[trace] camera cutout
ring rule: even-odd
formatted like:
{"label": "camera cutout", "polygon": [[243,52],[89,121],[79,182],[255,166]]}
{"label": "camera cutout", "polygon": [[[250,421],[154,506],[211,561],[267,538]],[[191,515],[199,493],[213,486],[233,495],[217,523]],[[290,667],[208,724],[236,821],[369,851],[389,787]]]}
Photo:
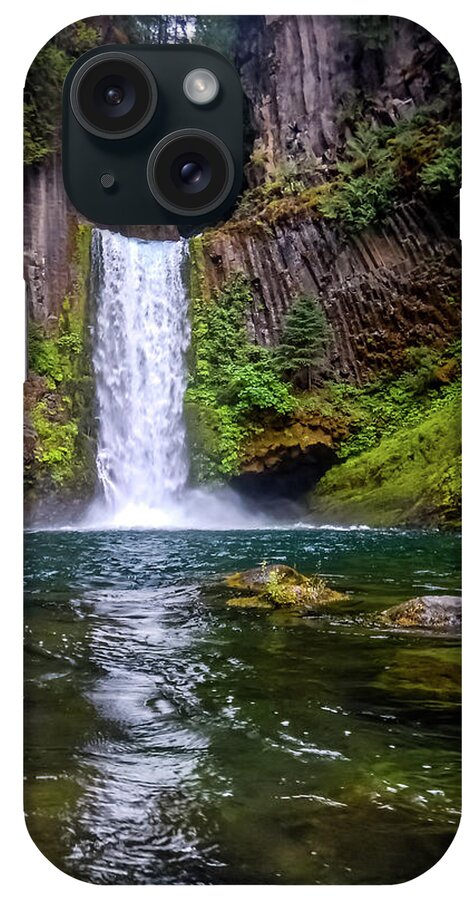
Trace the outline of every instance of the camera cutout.
{"label": "camera cutout", "polygon": [[[231,63],[215,51],[192,45],[121,45],[112,50],[100,48],[88,52],[74,64],[65,82],[63,109],[63,166],[65,187],[73,203],[82,214],[93,221],[115,225],[173,224],[188,230],[223,216],[236,198],[242,183],[242,94],[239,76]],[[112,180],[105,183],[105,172]]]}

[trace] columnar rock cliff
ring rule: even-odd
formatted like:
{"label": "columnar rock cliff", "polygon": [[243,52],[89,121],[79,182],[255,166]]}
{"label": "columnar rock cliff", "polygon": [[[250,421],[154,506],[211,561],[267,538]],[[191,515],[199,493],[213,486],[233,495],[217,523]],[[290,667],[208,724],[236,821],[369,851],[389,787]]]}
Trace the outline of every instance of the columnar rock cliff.
{"label": "columnar rock cliff", "polygon": [[314,221],[309,218],[268,227],[262,235],[237,231],[211,234],[204,245],[207,278],[211,289],[217,288],[234,273],[243,272],[251,281],[253,301],[249,311],[249,334],[259,343],[272,346],[279,336],[285,316],[297,292],[314,292],[320,296],[332,329],[333,337],[329,359],[329,374],[357,381],[386,366],[409,345],[448,337],[459,328],[459,310],[450,299],[459,292],[459,242],[455,236],[453,218],[444,223],[427,207],[415,202],[399,205],[379,228],[370,228],[351,239],[326,221]]}
{"label": "columnar rock cliff", "polygon": [[[311,499],[317,517],[339,521],[340,495],[338,456],[352,458],[341,470],[344,485],[352,484],[353,453],[368,446],[375,456],[379,425],[389,417],[388,434],[393,433],[400,416],[399,399],[405,395],[408,421],[424,418],[421,396],[404,393],[411,379],[401,375],[414,351],[422,360],[426,352],[437,356],[458,339],[460,324],[460,256],[457,188],[442,194],[420,191],[411,166],[424,166],[433,149],[424,143],[433,126],[424,123],[414,146],[402,145],[401,184],[368,223],[348,224],[324,204],[331,190],[340,189],[348,174],[357,179],[349,187],[351,206],[362,175],[363,192],[385,193],[377,156],[374,170],[366,154],[387,128],[389,141],[382,154],[390,152],[394,133],[401,133],[406,123],[418,123],[435,101],[453,91],[457,103],[457,82],[448,90],[452,63],[442,45],[425,30],[397,17],[257,17],[242,20],[238,59],[247,101],[250,158],[245,170],[249,187],[230,222],[205,231],[200,241],[201,292],[207,297],[219,296],[238,275],[246,278],[251,298],[246,313],[249,340],[271,350],[279,344],[290,308],[301,294],[313,296],[325,312],[331,335],[310,406],[305,396],[291,417],[259,417],[258,435],[253,429],[242,447],[237,485],[247,491],[297,496],[331,468],[330,497]],[[429,450],[428,465],[435,491],[426,485],[424,471],[402,457],[396,467],[408,471],[401,504],[378,486],[385,483],[388,454],[395,460],[395,446],[404,445],[401,434],[366,472],[374,499],[355,505],[351,488],[345,496],[346,510],[341,520],[376,523],[453,521],[458,515],[453,461],[458,445],[458,414],[454,404],[447,415],[452,424],[445,464],[451,468],[451,488],[443,489],[436,445]],[[388,413],[385,388],[379,401],[363,400],[368,418],[360,444],[348,435],[359,429],[360,409],[346,419],[336,407],[334,418],[321,415],[326,406],[326,382],[344,383],[368,389],[378,376],[389,379],[395,378],[395,409]],[[441,366],[442,383],[459,372],[453,359]],[[437,414],[427,434],[447,434]],[[420,431],[408,439],[408,447],[422,446],[427,439]],[[365,477],[359,473],[355,494],[365,498]],[[450,119],[457,120],[457,107],[442,99]],[[357,149],[350,165],[344,162],[357,133]],[[387,512],[376,512],[376,498],[386,496]],[[429,375],[427,384],[436,385],[441,374]]]}
{"label": "columnar rock cliff", "polygon": [[[383,223],[351,237],[334,223],[307,215],[291,215],[280,222],[239,220],[233,230],[210,230],[204,242],[205,276],[211,288],[217,288],[234,273],[242,272],[251,280],[253,300],[249,313],[249,334],[259,343],[272,346],[279,337],[284,317],[297,293],[310,291],[320,296],[333,329],[334,339],[329,361],[331,374],[358,381],[391,362],[403,347],[450,336],[459,328],[459,309],[447,299],[458,294],[460,259],[456,204],[434,208],[427,201],[396,202]],[[353,106],[358,101],[373,122],[392,125],[438,94],[444,47],[427,32],[405,19],[380,17],[297,17],[251,17],[242,22],[243,35],[239,60],[254,138],[248,174],[252,185],[285,162],[301,165],[317,158],[322,164],[315,177],[324,181],[329,177],[329,161],[334,160],[350,129]]]}
{"label": "columnar rock cliff", "polygon": [[78,216],[66,197],[63,185],[60,158],[55,154],[41,166],[27,168],[25,175],[25,230],[24,234],[25,278],[30,315],[34,321],[45,324],[59,316],[64,297],[70,292],[72,285],[72,272],[71,268],[73,231],[78,221]]}
{"label": "columnar rock cliff", "polygon": [[265,154],[270,168],[286,156],[311,155],[333,157],[346,131],[353,125],[351,105],[360,97],[377,120],[384,124],[393,122],[416,104],[421,105],[438,91],[439,65],[447,55],[444,46],[424,29],[406,19],[382,16],[257,16],[243,18],[238,53],[238,63],[248,101],[255,143]]}
{"label": "columnar rock cliff", "polygon": [[[39,166],[31,166],[26,169],[24,193],[25,204],[24,255],[24,273],[29,313],[33,321],[47,326],[53,324],[58,319],[65,296],[71,293],[75,276],[74,267],[75,234],[78,226],[87,222],[71,204],[64,190],[60,154],[54,154]],[[104,226],[120,231],[126,235],[158,240],[164,239],[175,240],[179,237],[176,227],[155,227],[129,226],[119,227],[106,224]]]}

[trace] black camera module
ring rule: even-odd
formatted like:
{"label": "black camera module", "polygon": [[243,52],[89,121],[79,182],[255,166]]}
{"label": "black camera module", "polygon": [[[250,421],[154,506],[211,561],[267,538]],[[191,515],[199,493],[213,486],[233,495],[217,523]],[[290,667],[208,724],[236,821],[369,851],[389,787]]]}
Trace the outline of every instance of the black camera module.
{"label": "black camera module", "polygon": [[172,225],[187,234],[227,214],[241,187],[243,158],[243,97],[239,75],[228,60],[216,51],[193,44],[132,44],[116,45],[110,44],[89,50],[73,64],[66,78],[63,93],[62,163],[65,188],[74,206],[89,220],[120,226]]}
{"label": "black camera module", "polygon": [[70,93],[71,104],[75,117],[84,128],[95,136],[110,139],[122,139],[138,133],[150,120],[157,106],[157,88],[155,80],[149,68],[140,60],[128,53],[107,52],[93,57],[77,70],[72,82]]}
{"label": "black camera module", "polygon": [[149,158],[147,168],[147,178],[150,191],[161,206],[174,213],[189,216],[206,214],[217,208],[226,198],[230,191],[234,180],[234,167],[232,157],[228,148],[216,135],[196,129],[184,129],[165,136],[154,148]]}

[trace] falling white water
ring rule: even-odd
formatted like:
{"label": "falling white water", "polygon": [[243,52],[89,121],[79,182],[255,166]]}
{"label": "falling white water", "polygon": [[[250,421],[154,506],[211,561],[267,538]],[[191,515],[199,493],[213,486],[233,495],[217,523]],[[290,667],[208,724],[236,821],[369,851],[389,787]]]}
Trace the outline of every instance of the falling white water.
{"label": "falling white water", "polygon": [[185,241],[144,242],[107,231],[96,231],[94,238],[94,262],[98,275],[97,310],[93,360],[96,378],[99,426],[98,431],[97,470],[109,510],[116,516],[140,511],[163,510],[164,514],[178,503],[184,491],[188,472],[183,406],[186,378],[185,355],[189,342],[188,303],[183,281],[183,267],[187,250]]}
{"label": "falling white water", "polygon": [[182,276],[188,248],[185,241],[141,241],[104,230],[95,230],[93,245],[93,266],[96,277],[96,317],[93,360],[96,379],[98,428],[97,472],[105,500],[95,504],[85,525],[93,527],[158,527],[227,528],[258,526],[263,523],[247,513],[238,497],[231,490],[207,491],[187,489],[188,464],[183,404],[187,378],[186,353],[190,338],[187,297]]}

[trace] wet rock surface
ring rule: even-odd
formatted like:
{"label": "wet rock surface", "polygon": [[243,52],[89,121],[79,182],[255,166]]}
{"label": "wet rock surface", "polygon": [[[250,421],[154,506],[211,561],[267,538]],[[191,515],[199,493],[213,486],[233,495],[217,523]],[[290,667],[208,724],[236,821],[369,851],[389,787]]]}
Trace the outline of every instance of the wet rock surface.
{"label": "wet rock surface", "polygon": [[381,613],[379,618],[383,623],[403,628],[420,628],[457,633],[461,630],[461,597],[449,595],[424,596],[411,599],[388,609]]}
{"label": "wet rock surface", "polygon": [[376,688],[406,700],[417,698],[431,700],[431,702],[443,704],[460,702],[461,692],[461,657],[460,648],[456,646],[446,646],[446,642],[438,647],[400,648],[389,661],[387,665],[373,683]]}

